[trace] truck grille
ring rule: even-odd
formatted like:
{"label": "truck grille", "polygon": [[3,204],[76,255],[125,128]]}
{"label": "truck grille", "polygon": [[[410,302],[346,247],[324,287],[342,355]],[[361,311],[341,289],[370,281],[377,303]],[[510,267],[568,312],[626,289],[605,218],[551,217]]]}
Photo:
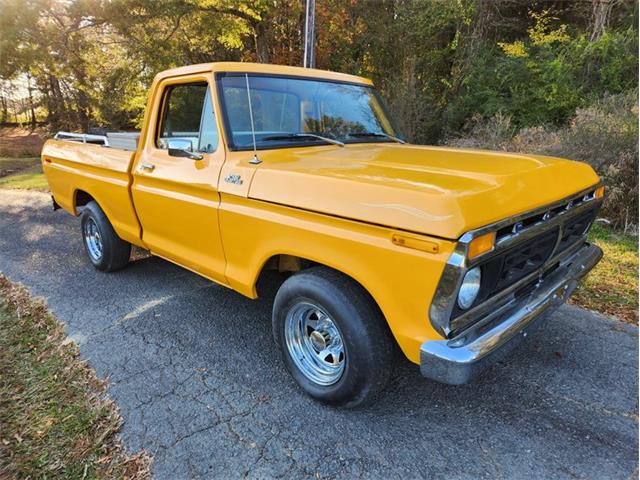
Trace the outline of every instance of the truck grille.
{"label": "truck grille", "polygon": [[[566,201],[546,211],[529,216],[513,224],[507,225],[497,230],[496,235],[497,242],[513,236],[518,232],[525,231],[530,228],[534,228],[557,216],[573,209],[581,206],[585,203],[594,199],[595,190],[586,195]],[[593,214],[594,219],[597,212],[597,207],[588,210]],[[576,218],[564,222],[567,224],[573,222]]]}
{"label": "truck grille", "polygon": [[[476,300],[475,304],[479,304],[518,282],[540,269],[553,257],[563,252],[581,240],[584,236],[593,222],[597,214],[599,205],[595,205],[582,213],[568,218],[556,227],[516,244],[482,264],[482,282],[481,291]],[[517,290],[516,296],[525,295],[536,287],[537,279],[533,279],[530,284],[524,285]],[[464,313],[456,304],[452,312],[451,319],[455,318]],[[525,221],[525,228],[545,221],[536,217],[532,222]]]}
{"label": "truck grille", "polygon": [[579,215],[565,222],[563,229],[563,234],[557,249],[556,253],[560,253],[565,250],[579,240],[588,230],[595,219],[598,210],[594,208]]}
{"label": "truck grille", "polygon": [[558,227],[527,240],[507,250],[502,254],[489,260],[483,267],[483,274],[487,274],[487,286],[484,291],[485,299],[505,288],[512,285],[541,267],[553,256],[560,254],[582,239],[595,219],[598,211],[597,205],[581,213],[562,221],[562,230]]}
{"label": "truck grille", "polygon": [[498,257],[495,261],[501,263],[497,277],[495,281],[495,285],[492,289],[490,295],[507,287],[515,283],[539,268],[548,260],[554,249],[559,233],[559,229],[555,229],[521,245],[514,247]]}

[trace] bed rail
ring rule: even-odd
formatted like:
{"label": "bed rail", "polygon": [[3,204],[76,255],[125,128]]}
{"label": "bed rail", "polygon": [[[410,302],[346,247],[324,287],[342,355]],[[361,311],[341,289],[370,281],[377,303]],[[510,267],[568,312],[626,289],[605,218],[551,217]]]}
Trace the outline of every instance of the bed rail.
{"label": "bed rail", "polygon": [[110,146],[108,137],[104,135],[83,134],[60,131],[54,135],[54,139],[75,141],[84,143],[99,144],[108,147]]}

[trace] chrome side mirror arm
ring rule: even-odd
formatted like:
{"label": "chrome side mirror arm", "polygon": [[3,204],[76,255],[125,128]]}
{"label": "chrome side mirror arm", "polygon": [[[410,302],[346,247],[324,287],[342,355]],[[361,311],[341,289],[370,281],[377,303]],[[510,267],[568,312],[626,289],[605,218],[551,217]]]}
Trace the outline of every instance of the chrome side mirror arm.
{"label": "chrome side mirror arm", "polygon": [[202,160],[203,156],[201,153],[189,151],[190,150],[175,148],[169,148],[167,153],[171,156],[176,157],[188,158],[194,160]]}
{"label": "chrome side mirror arm", "polygon": [[198,152],[193,152],[193,145],[191,141],[187,139],[179,139],[169,139],[167,143],[168,151],[168,155],[175,157],[189,158],[193,160],[201,160],[204,156]]}

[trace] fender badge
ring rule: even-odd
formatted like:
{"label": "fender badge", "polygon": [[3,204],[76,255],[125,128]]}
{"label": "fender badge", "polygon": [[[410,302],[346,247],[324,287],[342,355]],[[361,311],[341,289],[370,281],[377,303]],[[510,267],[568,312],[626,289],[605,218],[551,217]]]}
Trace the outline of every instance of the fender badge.
{"label": "fender badge", "polygon": [[225,182],[237,185],[241,185],[243,184],[243,180],[242,180],[240,175],[232,174],[227,176],[224,180]]}

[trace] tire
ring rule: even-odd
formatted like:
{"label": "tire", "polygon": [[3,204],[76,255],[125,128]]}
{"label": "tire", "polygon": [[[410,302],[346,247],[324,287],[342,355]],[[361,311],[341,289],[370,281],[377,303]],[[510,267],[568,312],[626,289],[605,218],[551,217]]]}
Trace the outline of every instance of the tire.
{"label": "tire", "polygon": [[109,272],[115,271],[121,269],[127,265],[129,261],[131,252],[131,244],[120,239],[117,235],[108,219],[102,210],[95,201],[91,201],[84,208],[81,215],[81,231],[85,250],[89,259],[95,268],[102,271]]}
{"label": "tire", "polygon": [[285,281],[276,294],[273,310],[273,335],[282,352],[284,363],[301,388],[314,399],[329,405],[351,408],[365,405],[373,401],[386,385],[395,361],[396,345],[383,316],[378,307],[365,289],[350,278],[334,270],[324,267],[314,267],[296,274]]}

